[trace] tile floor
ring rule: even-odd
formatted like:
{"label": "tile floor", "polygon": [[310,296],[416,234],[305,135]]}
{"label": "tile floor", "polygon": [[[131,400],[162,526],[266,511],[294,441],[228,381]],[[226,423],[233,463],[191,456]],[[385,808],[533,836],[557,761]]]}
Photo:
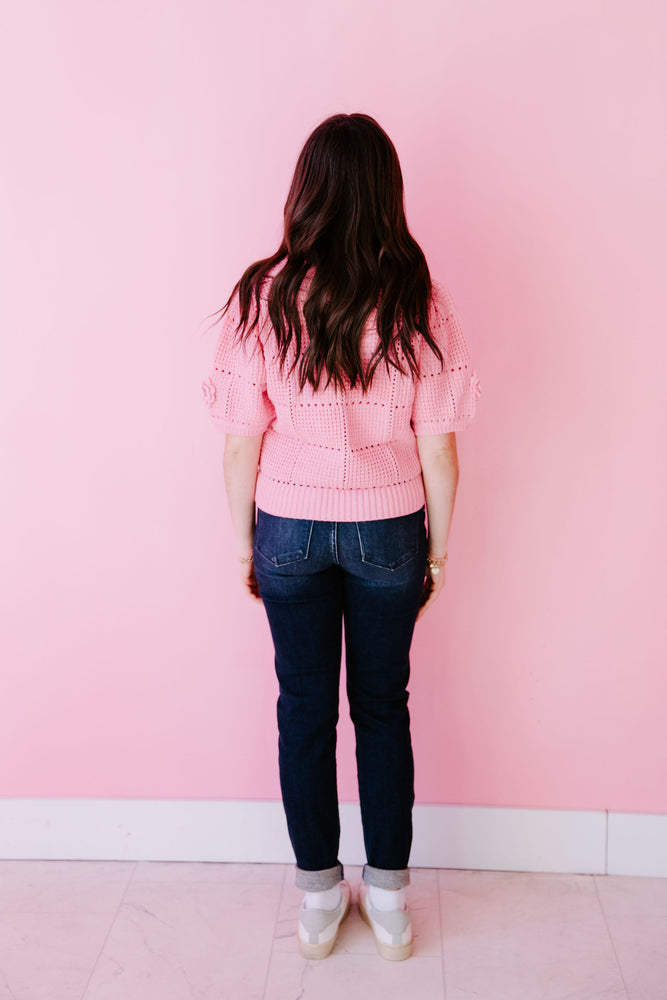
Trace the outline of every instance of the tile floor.
{"label": "tile floor", "polygon": [[[305,962],[296,951],[295,934],[300,892],[294,887],[292,866],[156,862],[0,861],[0,1000],[334,1000],[394,1000],[600,1000],[604,998],[667,1000],[667,878],[569,875],[457,870],[413,869],[409,895],[415,933],[414,955],[403,963],[389,963],[377,956],[373,938],[354,907],[340,933],[333,955],[320,962]],[[348,866],[345,872],[355,894],[362,869]]]}

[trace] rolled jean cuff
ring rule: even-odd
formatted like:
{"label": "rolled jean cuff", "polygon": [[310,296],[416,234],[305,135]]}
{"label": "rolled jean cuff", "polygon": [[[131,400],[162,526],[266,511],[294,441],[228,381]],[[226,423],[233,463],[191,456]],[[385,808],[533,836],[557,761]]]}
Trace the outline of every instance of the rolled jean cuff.
{"label": "rolled jean cuff", "polygon": [[309,871],[301,869],[297,866],[295,883],[297,887],[304,891],[317,892],[326,890],[334,887],[344,878],[344,871],[343,867],[340,863],[330,868],[316,871]]}
{"label": "rolled jean cuff", "polygon": [[390,870],[375,868],[367,864],[363,867],[362,876],[363,883],[381,888],[390,890],[394,890],[402,888],[410,884],[410,873],[409,869],[397,870]]}

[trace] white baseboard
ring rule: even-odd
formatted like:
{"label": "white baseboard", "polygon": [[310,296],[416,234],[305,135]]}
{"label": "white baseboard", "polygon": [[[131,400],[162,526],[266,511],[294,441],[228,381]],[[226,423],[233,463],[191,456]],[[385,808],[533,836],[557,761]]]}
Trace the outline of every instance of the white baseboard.
{"label": "white baseboard", "polygon": [[607,866],[609,874],[620,874],[667,877],[667,814],[645,814],[610,812],[608,816],[608,861]]}
{"label": "white baseboard", "polygon": [[[294,863],[281,802],[274,801],[4,798],[0,800],[0,858],[7,859],[149,860],[278,863]],[[410,865],[416,867],[541,872],[641,875],[667,877],[667,815],[446,805],[415,805],[413,814],[414,834]],[[358,803],[341,803],[341,863],[363,865],[365,856]]]}

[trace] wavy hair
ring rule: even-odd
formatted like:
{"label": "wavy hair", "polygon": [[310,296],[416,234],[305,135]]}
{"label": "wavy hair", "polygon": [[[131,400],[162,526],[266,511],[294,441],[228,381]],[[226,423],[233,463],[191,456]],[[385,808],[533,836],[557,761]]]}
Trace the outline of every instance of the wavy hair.
{"label": "wavy hair", "polygon": [[[257,324],[260,312],[260,294],[270,271],[283,261],[284,265],[272,276],[267,297],[268,311],[275,334],[281,370],[293,339],[296,353],[290,372],[297,366],[300,389],[308,382],[317,390],[322,379],[341,389],[359,384],[365,394],[381,361],[405,373],[404,358],[413,377],[418,377],[414,338],[421,335],[443,364],[443,356],[429,330],[428,316],[433,286],[424,253],[409,232],[404,209],[404,186],[398,155],[389,137],[372,117],[359,113],[332,115],[314,129],[299,155],[284,210],[284,234],[277,252],[248,266],[222,309],[223,316],[238,291],[241,316],[236,329],[239,342],[248,337]],[[367,318],[376,307],[379,344],[365,367],[361,360],[360,341]],[[309,269],[315,268],[303,309],[309,342],[304,339],[297,303],[298,292]],[[255,317],[249,323],[252,299],[255,303]]]}

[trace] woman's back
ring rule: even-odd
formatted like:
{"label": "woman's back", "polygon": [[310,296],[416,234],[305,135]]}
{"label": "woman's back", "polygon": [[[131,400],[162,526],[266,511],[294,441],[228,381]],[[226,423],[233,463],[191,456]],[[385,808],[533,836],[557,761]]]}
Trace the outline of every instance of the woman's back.
{"label": "woman's back", "polygon": [[[239,314],[238,300],[233,302],[225,317],[206,394],[212,417],[220,428],[230,434],[264,434],[256,492],[257,505],[269,513],[326,520],[360,520],[398,516],[414,510],[425,501],[415,434],[441,434],[466,428],[474,416],[480,388],[451,295],[442,284],[434,281],[429,326],[444,358],[443,365],[422,339],[414,347],[421,378],[413,379],[399,346],[399,359],[405,371],[382,363],[377,366],[371,385],[364,393],[360,384],[340,390],[331,383],[316,390],[308,381],[300,388],[294,340],[289,344],[286,363],[281,366],[277,342],[267,309],[268,281],[262,294],[259,320],[255,332],[239,349],[235,335]],[[362,362],[366,365],[379,346],[375,309],[366,322],[360,345]],[[309,342],[303,308],[312,277],[312,268],[299,290],[298,306],[304,332],[303,351]]]}

